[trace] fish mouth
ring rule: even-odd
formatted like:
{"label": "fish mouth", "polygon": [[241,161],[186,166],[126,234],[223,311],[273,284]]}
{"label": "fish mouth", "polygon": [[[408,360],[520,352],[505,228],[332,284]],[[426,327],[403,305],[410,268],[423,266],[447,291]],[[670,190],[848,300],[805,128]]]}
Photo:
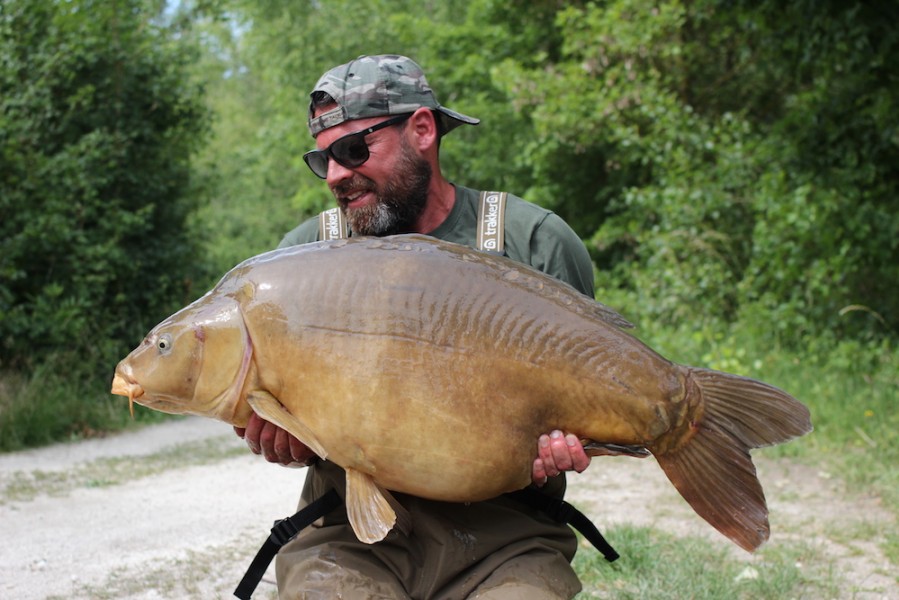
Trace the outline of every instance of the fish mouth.
{"label": "fish mouth", "polygon": [[117,395],[125,396],[129,398],[129,407],[132,418],[134,417],[134,399],[143,395],[145,390],[136,382],[130,379],[127,375],[122,373],[117,370],[112,383],[111,393]]}

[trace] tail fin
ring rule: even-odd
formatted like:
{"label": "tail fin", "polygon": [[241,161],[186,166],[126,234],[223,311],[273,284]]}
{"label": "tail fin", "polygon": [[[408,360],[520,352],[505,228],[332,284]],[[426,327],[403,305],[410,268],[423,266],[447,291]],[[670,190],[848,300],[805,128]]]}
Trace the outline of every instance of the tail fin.
{"label": "tail fin", "polygon": [[772,386],[747,378],[705,369],[687,368],[688,378],[692,378],[702,395],[703,415],[694,426],[695,436],[675,450],[656,455],[657,461],[673,484],[696,512],[719,531],[745,550],[752,552],[769,538],[768,513],[764,494],[749,453],[750,449],[781,443],[805,434],[812,430],[808,409],[788,394]]}

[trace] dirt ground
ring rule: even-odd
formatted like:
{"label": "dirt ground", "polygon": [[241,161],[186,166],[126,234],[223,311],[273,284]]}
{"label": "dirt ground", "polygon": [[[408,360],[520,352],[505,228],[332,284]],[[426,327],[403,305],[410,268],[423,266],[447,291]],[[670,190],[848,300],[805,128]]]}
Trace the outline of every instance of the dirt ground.
{"label": "dirt ground", "polygon": [[[249,453],[227,425],[204,419],[190,418],[110,437],[0,456],[0,522],[4,538],[0,548],[0,597],[23,600],[56,598],[97,599],[228,598],[266,536],[273,520],[293,513],[305,470],[276,467]],[[768,498],[772,529],[771,546],[799,537],[815,545],[831,560],[841,584],[841,598],[871,599],[899,598],[895,576],[875,541],[885,528],[895,528],[895,518],[873,498],[848,492],[837,476],[791,461],[760,458],[756,462]],[[724,545],[729,545],[686,506],[652,459],[598,458],[586,473],[571,477],[569,499],[605,530],[615,524],[649,525],[679,535],[702,535]],[[270,570],[253,598],[277,597]],[[751,564],[753,557],[735,548],[735,555]]]}

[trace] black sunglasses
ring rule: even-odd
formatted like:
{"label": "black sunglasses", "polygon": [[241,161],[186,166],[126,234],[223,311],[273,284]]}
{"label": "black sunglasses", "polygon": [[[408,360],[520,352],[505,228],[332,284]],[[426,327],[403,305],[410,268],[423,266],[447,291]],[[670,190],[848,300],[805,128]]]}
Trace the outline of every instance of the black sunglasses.
{"label": "black sunglasses", "polygon": [[347,168],[357,168],[366,162],[370,156],[369,149],[365,139],[367,135],[384,128],[401,123],[408,119],[412,113],[391,118],[363,130],[345,135],[335,141],[326,149],[309,151],[303,155],[303,159],[315,175],[323,179],[327,177],[329,157],[334,159],[337,163]]}

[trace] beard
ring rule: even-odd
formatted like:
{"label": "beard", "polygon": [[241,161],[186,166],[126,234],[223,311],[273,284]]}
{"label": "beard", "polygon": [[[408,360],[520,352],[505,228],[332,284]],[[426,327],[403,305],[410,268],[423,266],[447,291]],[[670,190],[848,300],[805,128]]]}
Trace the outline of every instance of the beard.
{"label": "beard", "polygon": [[[428,190],[432,175],[430,164],[424,159],[414,154],[404,139],[401,139],[400,154],[396,169],[382,186],[378,186],[374,181],[357,173],[348,181],[332,189],[354,235],[378,236],[411,233],[427,202]],[[376,197],[376,203],[357,208],[348,208],[347,203],[343,198],[358,191],[373,191]]]}

